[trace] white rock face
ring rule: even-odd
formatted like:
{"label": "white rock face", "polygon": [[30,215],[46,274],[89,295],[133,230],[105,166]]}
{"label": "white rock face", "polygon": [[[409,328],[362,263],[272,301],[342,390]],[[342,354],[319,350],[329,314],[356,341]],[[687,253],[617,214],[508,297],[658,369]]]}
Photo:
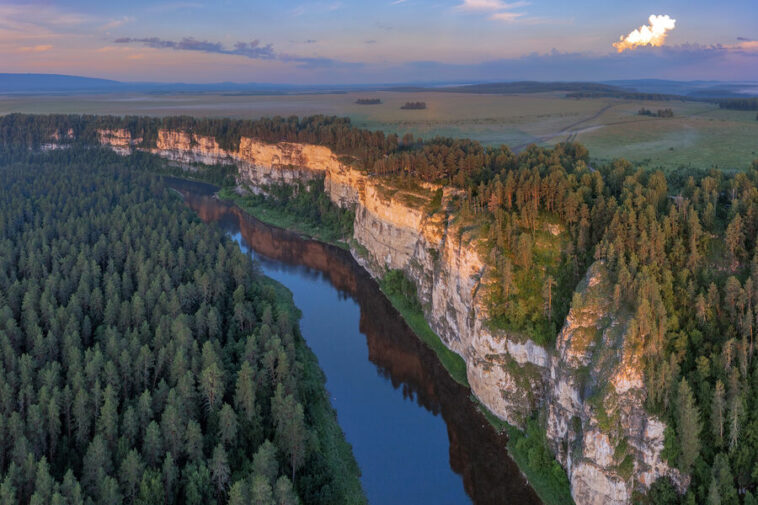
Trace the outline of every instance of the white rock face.
{"label": "white rock face", "polygon": [[109,130],[100,129],[97,132],[100,144],[109,146],[113,151],[120,155],[125,156],[132,153],[136,145],[142,142],[142,138],[133,138],[128,130],[123,129]]}
{"label": "white rock face", "polygon": [[[237,163],[240,184],[254,187],[279,182],[290,183],[324,175],[326,191],[334,203],[355,209],[354,238],[369,254],[355,258],[376,277],[388,269],[400,269],[415,281],[428,323],[449,348],[464,358],[472,393],[498,417],[519,426],[538,410],[544,410],[548,439],[558,460],[567,470],[577,505],[629,505],[633,489],[645,489],[660,476],[669,476],[683,489],[688,481],[661,460],[664,424],[646,413],[643,407],[645,395],[638,358],[623,345],[625,321],[615,321],[603,264],[592,264],[578,290],[583,301],[571,309],[554,347],[546,350],[524,336],[488,330],[485,296],[489,272],[477,249],[477,243],[443,211],[430,212],[424,206],[432,192],[443,189],[442,210],[456,190],[426,185],[426,196],[385,188],[382,182],[344,164],[325,147],[287,143],[267,144],[243,137],[238,152],[221,150],[215,139],[162,130],[154,153],[179,163]],[[142,139],[129,139],[122,130],[101,133],[100,141],[120,152],[131,151]],[[598,413],[588,399],[600,395],[603,411]],[[626,471],[620,467],[627,458]],[[613,416],[614,424],[603,417]]]}
{"label": "white rock face", "polygon": [[606,473],[599,467],[588,462],[581,462],[573,468],[571,480],[572,486],[572,495],[576,504],[589,505],[603,505],[626,504],[631,502],[631,496],[627,485],[619,479]]}

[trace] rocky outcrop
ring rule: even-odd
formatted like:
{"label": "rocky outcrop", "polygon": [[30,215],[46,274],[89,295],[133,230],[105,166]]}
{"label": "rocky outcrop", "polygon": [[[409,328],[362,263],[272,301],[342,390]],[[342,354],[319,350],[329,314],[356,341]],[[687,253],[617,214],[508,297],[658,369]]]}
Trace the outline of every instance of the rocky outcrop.
{"label": "rocky outcrop", "polygon": [[[222,148],[215,138],[182,131],[160,129],[158,133],[155,148],[145,149],[186,169],[193,170],[199,165],[237,165],[239,172],[239,182],[255,187],[261,187],[279,183],[290,184],[314,178],[325,173],[328,167],[338,164],[337,157],[327,147],[284,142],[276,144],[269,144],[243,136],[237,150],[227,150]],[[98,130],[98,137],[101,144],[107,145],[120,154],[129,154],[141,144],[142,138],[132,139],[127,130]]]}
{"label": "rocky outcrop", "polygon": [[112,150],[121,155],[130,155],[136,147],[142,142],[143,138],[133,138],[130,132],[125,129],[98,129],[97,133],[100,144],[109,146]]}
{"label": "rocky outcrop", "polygon": [[631,492],[635,487],[646,488],[662,475],[667,475],[682,488],[687,484],[686,479],[662,461],[664,423],[646,414],[643,403],[645,396],[639,352],[630,346],[625,336],[629,318],[613,306],[612,290],[605,267],[600,261],[592,265],[578,289],[565,323],[557,339],[555,353],[551,358],[546,407],[547,415],[547,436],[559,461],[567,470],[571,478],[573,494],[577,503],[597,505],[604,504],[623,504],[631,502]]}
{"label": "rocky outcrop", "polygon": [[[470,389],[496,416],[522,427],[526,418],[539,411],[546,422],[547,435],[558,460],[567,470],[577,505],[630,504],[633,489],[645,489],[659,476],[669,476],[683,488],[687,481],[661,460],[664,424],[644,411],[645,393],[636,351],[625,344],[626,319],[615,312],[604,266],[598,262],[589,269],[553,349],[544,348],[522,335],[489,329],[486,298],[492,275],[479,252],[478,238],[447,211],[456,190],[429,185],[400,190],[349,166],[325,147],[289,143],[269,144],[243,137],[237,150],[223,150],[214,139],[181,132],[161,130],[153,153],[185,166],[201,164],[237,164],[239,185],[253,189],[275,183],[288,183],[324,176],[324,189],[336,204],[355,209],[354,235],[356,259],[377,278],[388,269],[402,269],[415,283],[429,324],[447,346],[465,359]],[[99,140],[124,154],[140,143],[119,130],[101,134]],[[560,235],[560,226],[548,232]]]}

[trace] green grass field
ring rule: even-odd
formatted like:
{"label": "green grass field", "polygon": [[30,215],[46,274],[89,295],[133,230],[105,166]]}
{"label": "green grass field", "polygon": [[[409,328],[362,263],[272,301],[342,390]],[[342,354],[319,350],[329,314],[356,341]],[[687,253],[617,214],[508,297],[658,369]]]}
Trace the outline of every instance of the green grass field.
{"label": "green grass field", "polygon": [[[323,114],[349,116],[357,126],[402,134],[409,133],[426,138],[435,136],[470,137],[487,144],[506,144],[516,149],[532,143],[549,146],[561,141],[575,140],[586,145],[595,160],[606,160],[622,157],[652,168],[672,168],[687,166],[699,168],[744,169],[758,156],[758,123],[755,112],[721,110],[713,104],[694,102],[648,102],[607,98],[567,99],[560,92],[522,95],[492,95],[425,92],[372,92],[270,96],[227,94],[86,95],[64,96],[0,96],[0,114],[12,112],[43,113],[83,113],[127,115],[174,115],[185,114],[203,117],[257,118],[262,116]],[[650,109],[673,108],[675,118],[665,119],[638,116],[637,111],[642,107]],[[399,106],[409,101],[426,101],[426,110],[401,110]],[[378,105],[356,105],[356,98],[380,98],[383,103]]]}

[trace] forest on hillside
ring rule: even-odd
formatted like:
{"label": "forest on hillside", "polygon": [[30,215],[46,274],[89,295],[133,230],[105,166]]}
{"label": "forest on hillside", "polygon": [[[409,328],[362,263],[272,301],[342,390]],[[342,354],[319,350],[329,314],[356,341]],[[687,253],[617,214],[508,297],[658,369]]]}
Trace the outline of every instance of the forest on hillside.
{"label": "forest on hillside", "polygon": [[103,150],[70,149],[47,154],[0,151],[0,383],[0,504],[262,504],[271,505],[364,503],[356,465],[325,393],[323,375],[298,330],[298,314],[285,289],[262,276],[243,252],[217,228],[203,224],[158,178],[146,173],[143,157],[123,158]]}
{"label": "forest on hillside", "polygon": [[[669,172],[642,170],[623,160],[591,167],[588,150],[577,144],[560,144],[551,149],[532,146],[515,155],[506,146],[486,147],[472,140],[439,138],[426,141],[353,128],[346,119],[324,117],[263,119],[258,121],[204,120],[188,118],[91,118],[76,116],[11,116],[0,118],[0,143],[33,147],[66,127],[83,133],[82,142],[100,125],[122,126],[148,140],[160,126],[216,135],[222,145],[233,146],[243,134],[273,142],[280,140],[308,142],[329,146],[369,173],[408,186],[427,181],[456,186],[462,191],[449,210],[486,240],[486,257],[496,280],[490,300],[491,324],[524,333],[539,343],[551,346],[568,312],[574,290],[592,261],[604,261],[612,277],[614,309],[620,314],[629,314],[625,343],[642,357],[647,394],[646,408],[667,421],[665,459],[693,477],[687,495],[679,497],[667,482],[657,482],[649,496],[650,503],[753,504],[758,493],[758,364],[755,340],[758,318],[758,164],[746,162],[745,170],[737,173],[688,169]],[[601,383],[590,387],[593,396],[611,400],[612,392]],[[619,417],[608,411],[603,425],[612,430]]]}

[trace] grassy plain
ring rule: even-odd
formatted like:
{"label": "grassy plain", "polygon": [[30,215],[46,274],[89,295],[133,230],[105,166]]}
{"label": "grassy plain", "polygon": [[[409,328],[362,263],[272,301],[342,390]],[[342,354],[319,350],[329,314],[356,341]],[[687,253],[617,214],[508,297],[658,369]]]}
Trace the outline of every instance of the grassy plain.
{"label": "grassy plain", "polygon": [[[520,95],[492,95],[425,92],[364,92],[337,94],[278,95],[274,96],[229,94],[188,94],[37,96],[9,95],[0,97],[0,114],[12,112],[45,113],[51,112],[157,116],[186,114],[202,117],[258,118],[263,116],[323,114],[349,116],[357,126],[403,134],[407,132],[426,138],[437,136],[470,137],[487,144],[506,144],[517,150],[533,142],[545,146],[569,139],[585,143],[594,159],[605,160],[622,157],[649,167],[673,168],[684,165],[698,168],[745,169],[758,155],[758,123],[755,112],[721,110],[713,104],[694,102],[648,102],[608,98],[568,99],[558,92]],[[673,108],[675,118],[665,119],[638,116],[637,111],[642,107],[650,109]],[[409,101],[426,101],[427,110],[401,110],[399,106]],[[355,99],[378,97],[384,103],[377,105],[357,105]]]}

